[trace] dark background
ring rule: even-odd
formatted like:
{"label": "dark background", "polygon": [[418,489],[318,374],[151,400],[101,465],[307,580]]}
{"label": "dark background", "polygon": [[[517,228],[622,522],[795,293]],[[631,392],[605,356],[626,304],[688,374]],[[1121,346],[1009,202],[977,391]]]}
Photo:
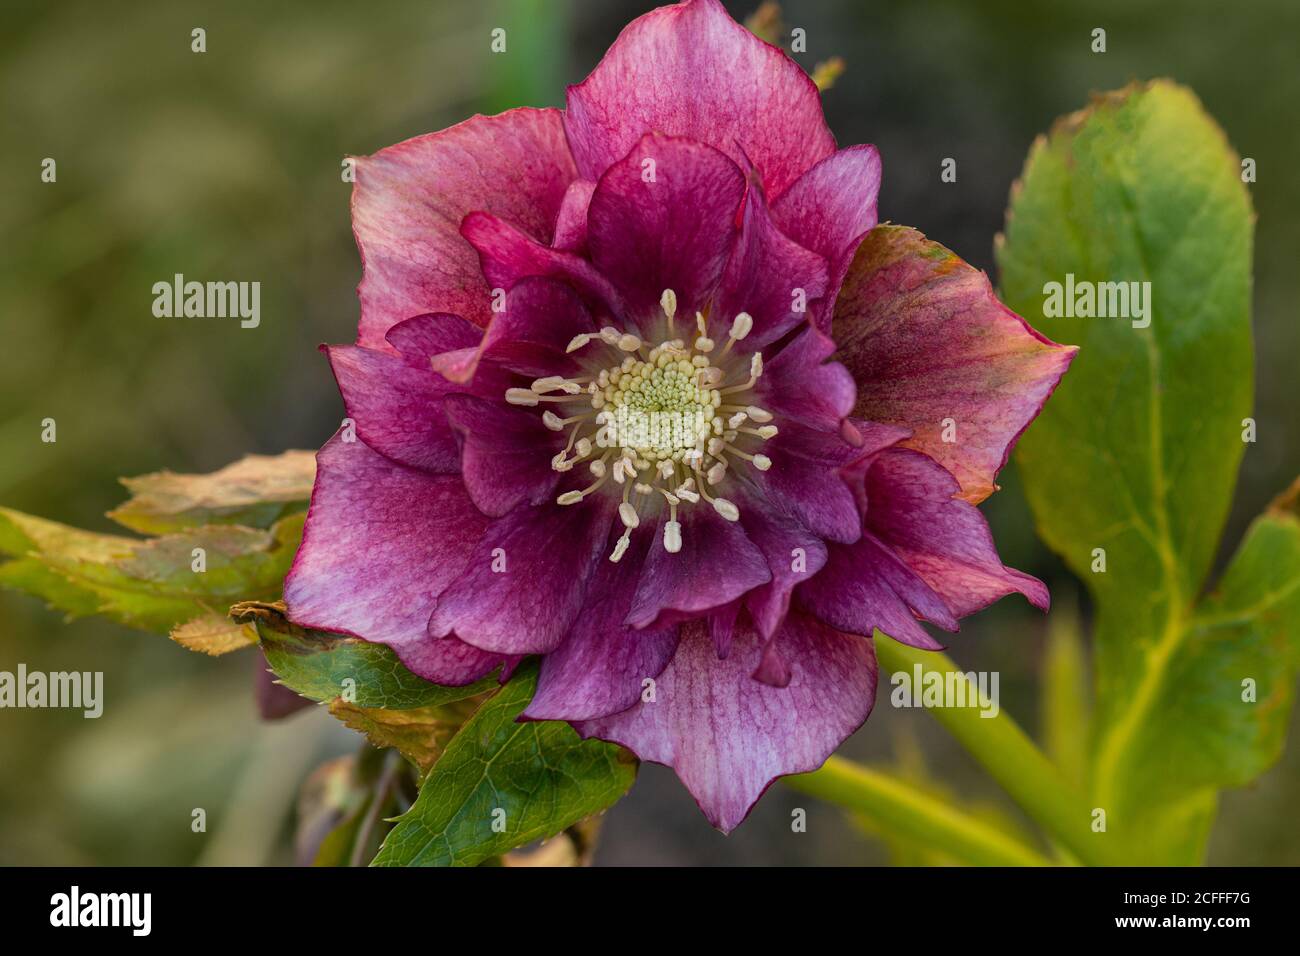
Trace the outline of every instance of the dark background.
{"label": "dark background", "polygon": [[[102,514],[123,497],[115,478],[155,470],[210,471],[246,453],[318,446],[334,429],[343,411],[318,343],[354,337],[359,272],[340,160],[510,105],[562,105],[563,86],[586,75],[624,23],[653,4],[613,0],[458,2],[5,2],[0,37],[0,504],[101,531],[112,527]],[[839,143],[875,142],[885,160],[880,218],[913,225],[988,271],[1009,188],[1034,137],[1096,92],[1163,75],[1193,86],[1239,152],[1258,161],[1255,317],[1259,443],[1249,446],[1224,548],[1230,550],[1251,518],[1300,471],[1296,393],[1300,130],[1295,46],[1300,8],[1293,0],[1245,2],[825,2],[786,3],[785,22],[808,31],[803,66],[840,54],[848,70],[823,101]],[[105,670],[107,709],[97,722],[66,711],[0,711],[0,863],[255,863],[287,861],[298,781],[322,758],[354,748],[355,737],[318,711],[273,726],[256,722],[250,696],[254,651],[211,660],[96,618],[67,624],[35,600],[0,592],[0,668]],[[607,816],[600,863],[807,864],[887,861],[889,848],[842,816],[776,785],[731,838],[713,833],[669,771],[647,766],[630,796]],[[1015,828],[1025,822],[982,772],[925,714],[882,706],[843,753],[896,766]],[[1212,863],[1300,863],[1300,772],[1294,748],[1251,790],[1226,794],[1209,854]],[[1002,671],[1002,706],[1033,732],[1046,619],[1011,599],[966,623],[950,651],[965,666]],[[234,321],[153,318],[151,285],[175,274],[262,282],[262,327],[244,330]],[[1077,585],[1035,538],[1013,468],[1004,473],[1005,490],[985,504],[1005,561],[1045,578],[1067,617]],[[809,806],[809,832],[790,833],[790,810]],[[489,53],[489,30],[507,28],[508,54]],[[190,833],[191,808],[208,810],[208,834]],[[58,420],[58,443],[39,442],[42,418]],[[942,158],[958,159],[958,182],[939,182]],[[58,160],[58,183],[39,181],[42,158]],[[1091,53],[1091,29],[1107,29],[1108,52]],[[207,29],[207,53],[190,52],[192,28]],[[757,1],[727,4],[740,17]]]}

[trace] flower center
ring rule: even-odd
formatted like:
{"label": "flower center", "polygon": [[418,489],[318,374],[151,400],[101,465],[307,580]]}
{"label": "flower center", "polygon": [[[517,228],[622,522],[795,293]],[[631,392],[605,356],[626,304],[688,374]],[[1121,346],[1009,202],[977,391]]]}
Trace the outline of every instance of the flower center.
{"label": "flower center", "polygon": [[566,473],[585,460],[594,480],[588,487],[559,494],[558,505],[572,505],[610,485],[621,489],[620,518],[625,528],[609,558],[620,561],[644,512],[667,504],[670,516],[664,524],[663,545],[670,554],[681,550],[682,531],[677,508],[705,502],[727,521],[739,520],[739,508],[730,500],[708,490],[725,482],[730,468],[747,465],[766,472],[772,460],[754,449],[778,433],[770,413],[746,400],[763,371],[761,353],[754,352],[746,364],[730,354],[733,346],[748,335],[754,322],[746,312],[736,316],[721,351],[714,357],[716,343],[707,336],[704,315],[696,313],[697,334],[688,346],[684,338],[673,337],[677,298],[672,290],[665,290],[660,301],[667,321],[667,338],[653,346],[612,327],[575,337],[568,345],[569,353],[588,350],[583,373],[571,378],[551,376],[534,381],[530,388],[511,388],[505,393],[508,403],[531,408],[546,403],[565,409],[567,418],[549,409],[542,413],[542,424],[553,431],[570,431],[566,447],[551,460],[554,470]]}

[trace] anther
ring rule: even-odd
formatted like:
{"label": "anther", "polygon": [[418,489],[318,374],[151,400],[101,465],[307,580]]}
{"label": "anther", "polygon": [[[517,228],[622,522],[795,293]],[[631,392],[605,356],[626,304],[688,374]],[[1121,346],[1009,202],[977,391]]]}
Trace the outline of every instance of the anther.
{"label": "anther", "polygon": [[681,550],[682,542],[681,526],[679,522],[675,521],[667,521],[664,526],[663,542],[665,550],[670,553],[677,553]]}
{"label": "anther", "polygon": [[677,298],[673,289],[666,289],[662,292],[660,303],[671,328],[677,309]]}
{"label": "anther", "polygon": [[712,503],[715,511],[726,520],[734,522],[739,520],[740,513],[738,507],[726,498],[713,498]]}

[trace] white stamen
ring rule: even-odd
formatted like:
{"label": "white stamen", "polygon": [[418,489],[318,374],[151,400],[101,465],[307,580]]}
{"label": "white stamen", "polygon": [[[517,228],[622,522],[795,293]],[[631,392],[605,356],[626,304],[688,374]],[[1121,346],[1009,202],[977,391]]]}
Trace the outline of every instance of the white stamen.
{"label": "white stamen", "polygon": [[579,334],[570,340],[566,348],[566,353],[571,353],[580,349],[586,346],[594,336],[591,334]]}
{"label": "white stamen", "polygon": [[542,420],[546,428],[553,431],[562,431],[565,426],[564,421],[549,410],[543,413]]}
{"label": "white stamen", "polygon": [[582,491],[572,490],[558,496],[556,500],[558,505],[568,505],[575,504],[583,500],[583,495]]}
{"label": "white stamen", "polygon": [[771,421],[773,416],[767,411],[759,407],[751,405],[746,407],[746,414],[753,420],[760,423],[766,423]]}
{"label": "white stamen", "polygon": [[712,502],[715,511],[725,519],[734,522],[739,520],[739,509],[735,504],[724,498],[715,498]]}
{"label": "white stamen", "polygon": [[618,348],[626,352],[636,352],[641,346],[641,341],[637,336],[625,333],[620,338],[617,343]]}
{"label": "white stamen", "polygon": [[625,526],[629,529],[634,529],[639,526],[639,517],[634,506],[628,502],[622,502],[619,507],[619,516]]}
{"label": "white stamen", "polygon": [[617,563],[625,553],[630,543],[630,528],[618,539],[609,559],[612,563]]}
{"label": "white stamen", "polygon": [[511,388],[507,390],[505,397],[508,403],[518,406],[533,407],[537,406],[539,402],[538,394],[530,389],[516,388]]}
{"label": "white stamen", "polygon": [[755,454],[752,458],[753,465],[760,471],[764,472],[770,469],[772,464],[771,459],[762,454]]}
{"label": "white stamen", "polygon": [[677,309],[677,298],[673,289],[665,289],[661,296],[660,303],[671,328]]}
{"label": "white stamen", "polygon": [[663,542],[665,550],[670,553],[677,553],[681,550],[682,542],[681,526],[679,522],[675,521],[667,521],[664,526]]}

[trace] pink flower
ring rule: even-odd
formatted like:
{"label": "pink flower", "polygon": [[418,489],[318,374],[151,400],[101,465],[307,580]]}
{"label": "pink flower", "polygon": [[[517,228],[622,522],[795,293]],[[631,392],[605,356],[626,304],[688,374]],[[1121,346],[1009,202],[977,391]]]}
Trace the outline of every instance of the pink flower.
{"label": "pink flower", "polygon": [[910,229],[875,226],[881,161],[870,145],[838,150],[822,116],[817,89],[794,62],[732,21],[717,0],[693,0],[653,11],[630,24],[588,79],[568,91],[567,110],[515,110],[407,141],[358,162],[352,217],[364,264],[358,344],[327,349],[358,440],[341,433],[324,446],[303,543],[284,593],[295,622],[390,645],[412,671],[441,684],[462,684],[542,654],[539,688],[524,718],[559,720],[674,768],[715,827],[733,829],[776,776],[814,769],[868,717],[876,687],[873,628],[918,647],[939,648],[920,620],[954,632],[959,619],[1014,591],[1045,609],[1049,598],[1041,581],[1002,566],[979,510],[1016,438],[1037,413],[1073,357],[996,301],[985,276]]}

